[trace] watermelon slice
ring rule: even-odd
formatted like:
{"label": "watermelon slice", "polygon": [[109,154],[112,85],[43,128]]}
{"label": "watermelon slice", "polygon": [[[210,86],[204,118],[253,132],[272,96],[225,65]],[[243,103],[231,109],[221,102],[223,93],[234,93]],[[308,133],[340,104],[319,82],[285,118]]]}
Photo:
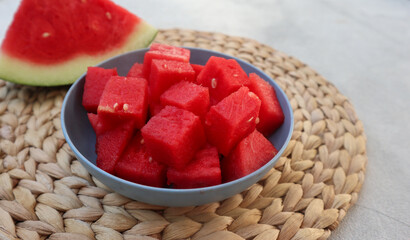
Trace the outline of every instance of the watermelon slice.
{"label": "watermelon slice", "polygon": [[184,168],[180,170],[173,168],[169,168],[167,172],[167,178],[168,184],[175,188],[185,189],[188,188],[195,188],[206,187],[221,184],[221,172],[219,158],[218,153],[216,148],[210,145],[208,145],[203,149],[197,152],[193,160]]}
{"label": "watermelon slice", "polygon": [[272,159],[278,152],[271,142],[264,137],[261,133],[255,130],[253,132],[243,139],[240,142],[228,156],[221,161],[221,166],[222,174],[224,182],[232,181],[247,175],[255,171],[264,165]]}
{"label": "watermelon slice", "polygon": [[108,0],[79,0],[75,1],[57,0],[23,0],[20,5],[8,30],[1,46],[0,59],[0,78],[10,81],[23,84],[43,86],[63,85],[73,83],[87,68],[115,55],[148,46],[155,37],[157,30],[146,22],[123,8]]}

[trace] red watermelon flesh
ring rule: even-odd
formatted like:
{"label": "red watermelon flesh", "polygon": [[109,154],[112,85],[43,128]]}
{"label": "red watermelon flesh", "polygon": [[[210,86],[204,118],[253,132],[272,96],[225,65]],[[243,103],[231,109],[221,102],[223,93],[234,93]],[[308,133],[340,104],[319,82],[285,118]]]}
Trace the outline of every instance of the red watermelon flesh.
{"label": "red watermelon flesh", "polygon": [[[110,1],[102,0],[72,1],[67,5],[67,1],[59,0],[48,1],[44,0],[24,0],[16,14],[17,15],[3,44],[2,49],[17,57],[40,63],[54,63],[66,60],[79,53],[89,53],[93,54],[98,53],[108,45],[113,47],[118,46],[125,41],[128,34],[140,20],[138,17],[132,14]],[[27,40],[21,37],[25,35],[32,36],[31,48],[27,48]],[[61,21],[47,21],[47,19],[58,19]],[[104,41],[94,41],[97,39],[104,39]],[[48,18],[39,16],[40,13]],[[119,24],[122,28],[116,28]],[[51,44],[54,48],[50,49]]]}
{"label": "red watermelon flesh", "polygon": [[195,80],[197,77],[204,67],[203,65],[195,64],[191,64],[192,67],[195,72]]}
{"label": "red watermelon flesh", "polygon": [[164,107],[159,101],[151,101],[149,105],[150,117],[154,116],[160,112]]}
{"label": "red watermelon flesh", "polygon": [[192,82],[195,81],[195,73],[190,64],[185,62],[153,59],[155,60],[152,60],[151,71],[149,79],[150,92],[151,96],[150,97],[151,101],[155,101],[159,100],[161,94],[174,84],[175,84],[181,81],[188,81]]}
{"label": "red watermelon flesh", "polygon": [[110,79],[107,83],[101,98],[98,108],[98,115],[104,118],[132,118],[136,123],[136,127],[139,129],[145,124],[147,115],[148,103],[148,90],[147,81],[143,78],[136,78],[116,76]]}
{"label": "red watermelon flesh", "polygon": [[183,168],[187,163],[191,161],[195,154],[206,142],[202,125],[199,117],[189,111],[177,108],[173,106],[167,106],[156,115],[153,116],[141,130],[142,135],[147,148],[153,159],[166,165],[172,167],[179,169]]}
{"label": "red watermelon flesh", "polygon": [[118,125],[123,124],[123,122],[127,119],[119,118],[113,118],[101,117],[97,114],[91,113],[87,113],[88,118],[97,136],[100,135],[105,132],[114,128]]}
{"label": "red watermelon flesh", "polygon": [[116,164],[127,144],[131,138],[133,134],[135,127],[134,121],[124,120],[119,125],[113,126],[108,130],[100,134],[97,134],[97,142],[96,146],[97,160],[96,162],[98,167],[107,172],[113,174],[114,172],[114,168]]}
{"label": "red watermelon flesh", "polygon": [[[162,187],[167,183],[174,188],[195,188],[211,186],[237,179],[253,172],[265,164],[277,154],[277,150],[257,129],[257,124],[267,122],[261,118],[262,104],[275,105],[271,102],[273,88],[256,74],[250,74],[240,86],[236,80],[239,75],[230,66],[231,62],[215,60],[214,65],[199,66],[195,73],[196,66],[182,61],[151,59],[151,74],[148,83],[144,78],[124,77],[111,77],[107,83],[102,95],[97,114],[88,113],[89,119],[97,135],[97,166],[124,179],[149,186]],[[123,113],[130,107],[124,101],[141,97],[139,93],[135,94],[135,80],[145,80],[144,97],[136,102],[147,102],[143,106],[149,107],[151,116],[146,124],[142,123],[141,131],[133,134],[136,130],[134,114]],[[202,84],[194,81],[196,73],[199,79],[207,68],[216,70],[215,77],[223,76],[224,88],[231,90],[218,92],[224,94],[239,86],[239,88],[218,101],[210,95],[210,89]],[[137,63],[130,70],[127,76],[141,76],[143,65]],[[164,45],[155,44],[150,51],[164,51]],[[183,78],[181,65],[188,69],[189,80]],[[224,156],[221,161],[219,153]],[[210,107],[212,100],[214,105]]]}
{"label": "red watermelon flesh", "polygon": [[143,74],[143,65],[139,63],[135,63],[131,68],[127,74],[127,77],[144,78],[146,77]]}
{"label": "red watermelon flesh", "polygon": [[203,69],[200,73],[197,78],[197,83],[201,85],[209,88],[210,95],[211,99],[211,106],[217,103],[230,94],[234,92],[243,86],[247,86],[249,83],[249,79],[245,72],[240,66],[236,60],[232,59],[228,59],[212,56],[208,61]]}
{"label": "red watermelon flesh", "polygon": [[138,17],[109,0],[86,0],[80,1],[52,0],[23,0],[20,5],[8,30],[1,47],[0,68],[0,76],[4,79],[20,83],[35,85],[56,85],[72,83],[86,70],[87,66],[92,66],[110,57],[129,51],[147,46],[156,35],[157,30]]}
{"label": "red watermelon flesh", "polygon": [[172,45],[157,43],[155,42],[151,44],[149,51],[154,52],[152,51],[156,51],[166,53],[169,55],[178,56],[178,55],[183,56],[190,56],[190,53],[186,53],[186,49],[180,47],[172,46]]}
{"label": "red watermelon flesh", "polygon": [[185,81],[181,81],[171,87],[161,95],[160,99],[161,105],[165,106],[168,105],[174,106],[190,111],[200,117],[203,118],[207,112],[210,104],[208,88],[198,85],[194,83]]}
{"label": "red watermelon flesh", "polygon": [[194,188],[206,187],[221,184],[221,171],[220,167],[219,156],[216,148],[209,145],[203,149],[197,152],[193,160],[184,168],[180,170],[173,168],[169,168],[167,172],[167,179],[168,184],[175,188],[181,189]]}
{"label": "red watermelon flesh", "polygon": [[188,63],[190,58],[190,51],[187,49],[182,48],[164,44],[154,43],[153,43],[150,48],[148,52],[147,51],[144,57],[143,68],[144,77],[145,76],[149,76],[151,69],[152,61],[153,59],[170,60],[184,62]]}
{"label": "red watermelon flesh", "polygon": [[143,139],[140,132],[137,132],[132,138],[125,149],[118,161],[115,167],[115,175],[121,178],[132,182],[155,187],[164,187],[166,183],[166,166],[157,162],[147,153]]}
{"label": "red watermelon flesh", "polygon": [[228,182],[245,176],[255,171],[264,165],[272,159],[278,152],[269,140],[265,138],[262,134],[255,130],[241,141],[226,158],[222,159],[221,163],[221,167],[223,179],[224,182]]}
{"label": "red watermelon flesh", "polygon": [[87,112],[91,112],[96,113],[100,99],[106,84],[111,77],[112,76],[117,76],[118,74],[116,69],[106,69],[98,67],[88,67],[85,82],[83,95],[82,104],[87,111]]}
{"label": "red watermelon flesh", "polygon": [[99,134],[100,133],[100,129],[98,115],[93,113],[87,113],[87,115],[92,127],[94,130],[96,134]]}
{"label": "red watermelon flesh", "polygon": [[269,83],[265,81],[256,74],[252,72],[249,76],[250,82],[249,88],[253,92],[260,98],[261,102],[261,106],[259,114],[259,122],[256,127],[258,131],[267,136],[273,133],[277,128],[281,126],[284,121],[284,115],[274,89]]}
{"label": "red watermelon flesh", "polygon": [[218,104],[211,107],[205,118],[205,129],[208,141],[213,145],[217,147],[219,152],[226,157],[239,141],[253,131],[254,131],[261,103],[258,97],[246,87],[241,87],[240,89],[222,100]]}

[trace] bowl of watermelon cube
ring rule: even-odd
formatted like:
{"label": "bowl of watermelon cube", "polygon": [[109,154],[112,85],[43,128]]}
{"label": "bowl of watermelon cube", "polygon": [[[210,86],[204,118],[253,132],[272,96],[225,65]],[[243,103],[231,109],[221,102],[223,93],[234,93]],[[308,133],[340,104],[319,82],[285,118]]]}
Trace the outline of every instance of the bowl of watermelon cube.
{"label": "bowl of watermelon cube", "polygon": [[88,69],[69,89],[64,100],[61,113],[62,128],[66,140],[79,161],[98,180],[114,191],[131,199],[155,205],[168,206],[195,206],[223,200],[244,191],[264,177],[273,167],[289,143],[293,130],[293,115],[291,106],[284,92],[275,81],[258,68],[240,59],[221,53],[205,49],[175,46],[153,43],[150,47],[116,56]]}

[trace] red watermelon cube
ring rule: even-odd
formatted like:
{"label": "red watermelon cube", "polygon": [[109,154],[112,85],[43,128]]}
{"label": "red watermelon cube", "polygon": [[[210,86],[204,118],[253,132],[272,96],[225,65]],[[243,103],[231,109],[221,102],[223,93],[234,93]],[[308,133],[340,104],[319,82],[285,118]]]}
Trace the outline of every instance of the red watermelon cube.
{"label": "red watermelon cube", "polygon": [[89,120],[97,136],[109,130],[114,128],[118,125],[123,124],[124,120],[125,119],[119,118],[113,118],[101,117],[97,114],[91,113],[87,113],[88,117]]}
{"label": "red watermelon cube", "polygon": [[155,187],[164,187],[166,183],[166,166],[157,162],[147,153],[143,139],[140,132],[137,132],[132,138],[128,144],[120,158],[115,166],[115,175],[121,178],[132,182]]}
{"label": "red watermelon cube", "polygon": [[259,97],[261,101],[261,105],[259,115],[259,122],[256,127],[258,131],[267,136],[273,133],[276,129],[280,127],[284,121],[284,115],[274,89],[269,83],[265,81],[256,74],[252,72],[249,76],[250,82],[249,88],[253,92]]}
{"label": "red watermelon cube", "polygon": [[217,147],[219,152],[225,156],[227,156],[237,143],[250,133],[254,131],[261,103],[258,97],[246,87],[241,87],[240,89],[222,100],[218,104],[211,107],[205,118],[205,129],[208,141],[208,142]]}
{"label": "red watermelon cube", "polygon": [[96,113],[102,94],[106,84],[111,77],[118,75],[116,69],[106,69],[98,67],[88,67],[85,80],[82,104],[88,113],[89,112]]}
{"label": "red watermelon cube", "polygon": [[115,76],[108,81],[100,102],[98,109],[98,115],[103,118],[130,118],[135,120],[136,126],[137,128],[141,128],[145,124],[146,120],[148,105],[148,90],[147,81],[143,78],[136,78]]}
{"label": "red watermelon cube", "polygon": [[161,95],[160,99],[161,105],[165,106],[168,105],[174,106],[190,111],[200,117],[203,118],[207,112],[210,104],[208,88],[198,85],[194,83],[185,81],[181,81],[171,87]]}
{"label": "red watermelon cube", "polygon": [[[190,51],[187,49],[170,45],[159,43],[152,43],[150,47],[150,52],[155,52],[155,51],[164,53],[169,55],[178,56],[190,56]],[[184,61],[189,61],[189,58],[187,59],[184,58]]]}
{"label": "red watermelon cube", "polygon": [[209,145],[203,149],[197,152],[194,158],[187,166],[182,169],[169,168],[167,172],[167,179],[168,184],[175,188],[181,189],[194,188],[206,187],[221,184],[221,172],[219,158],[218,153],[216,148]]}
{"label": "red watermelon cube", "polygon": [[150,117],[154,116],[160,112],[164,107],[159,101],[151,101],[149,105],[150,115]]}
{"label": "red watermelon cube", "polygon": [[212,56],[208,61],[203,69],[200,73],[197,78],[197,83],[201,85],[209,88],[210,95],[211,99],[211,106],[217,103],[230,94],[234,92],[243,86],[247,86],[249,83],[249,79],[247,75],[235,59],[228,59]]}
{"label": "red watermelon cube", "polygon": [[190,51],[187,49],[182,48],[164,44],[154,43],[150,46],[150,50],[145,53],[143,65],[143,72],[144,76],[149,76],[149,75],[151,71],[151,64],[153,59],[172,60],[177,61],[184,62],[188,63],[190,58]]}
{"label": "red watermelon cube", "polygon": [[195,80],[197,77],[204,67],[203,65],[193,64],[191,64],[192,67],[195,72]]}
{"label": "red watermelon cube", "polygon": [[262,134],[255,130],[241,141],[228,156],[221,161],[221,169],[224,182],[228,182],[245,176],[255,171],[264,165],[272,159],[278,152],[271,142],[265,138]]}
{"label": "red watermelon cube", "polygon": [[159,100],[161,94],[167,90],[171,86],[181,81],[188,81],[192,82],[195,81],[195,72],[189,63],[183,62],[164,60],[159,60],[155,59],[152,60],[151,71],[149,80],[149,84],[151,97],[151,101]]}
{"label": "red watermelon cube", "polygon": [[146,78],[146,76],[144,76],[143,71],[143,65],[139,63],[135,63],[131,68],[127,74],[127,77],[144,78]]}
{"label": "red watermelon cube", "polygon": [[153,159],[166,165],[172,167],[179,169],[183,168],[191,161],[195,154],[206,142],[202,125],[199,117],[189,111],[177,108],[173,106],[167,106],[156,115],[153,116],[141,130],[142,135],[147,148]]}
{"label": "red watermelon cube", "polygon": [[99,122],[98,115],[93,113],[87,113],[88,118],[95,133],[98,134],[101,132],[101,127],[99,126]]}
{"label": "red watermelon cube", "polygon": [[114,172],[114,168],[117,162],[125,148],[132,136],[135,128],[135,122],[132,120],[124,120],[113,126],[112,126],[105,131],[97,135],[97,139],[96,148],[97,158],[96,163],[98,167],[107,172],[113,174]]}

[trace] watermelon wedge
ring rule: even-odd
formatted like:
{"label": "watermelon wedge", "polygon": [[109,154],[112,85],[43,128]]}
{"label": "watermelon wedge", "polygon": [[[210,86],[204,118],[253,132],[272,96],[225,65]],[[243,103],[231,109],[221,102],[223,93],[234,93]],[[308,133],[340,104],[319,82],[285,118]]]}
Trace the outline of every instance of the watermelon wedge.
{"label": "watermelon wedge", "polygon": [[88,66],[92,66],[110,57],[129,51],[145,47],[149,45],[156,35],[158,30],[145,21],[109,0],[77,0],[73,1],[59,0],[22,0],[20,5],[8,30],[0,50],[0,78],[22,84],[42,86],[50,86],[70,84],[86,71]]}

